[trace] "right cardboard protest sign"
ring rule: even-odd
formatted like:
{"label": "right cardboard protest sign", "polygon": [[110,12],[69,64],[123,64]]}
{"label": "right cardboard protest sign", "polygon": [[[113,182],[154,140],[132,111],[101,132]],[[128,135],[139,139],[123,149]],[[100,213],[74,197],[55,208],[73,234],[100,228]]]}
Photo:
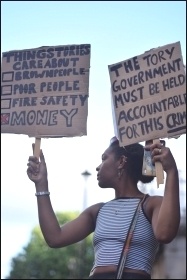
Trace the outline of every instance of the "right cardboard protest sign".
{"label": "right cardboard protest sign", "polygon": [[127,145],[152,139],[161,138],[171,138],[186,133],[186,76],[182,56],[180,42],[170,44],[150,50],[141,55],[108,66],[111,83],[111,88],[114,124],[115,130],[121,146]]}

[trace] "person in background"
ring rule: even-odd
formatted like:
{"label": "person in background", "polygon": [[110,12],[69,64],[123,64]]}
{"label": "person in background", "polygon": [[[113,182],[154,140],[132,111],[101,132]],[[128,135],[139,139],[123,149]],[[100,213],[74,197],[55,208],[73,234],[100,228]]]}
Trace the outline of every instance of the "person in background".
{"label": "person in background", "polygon": [[105,203],[100,202],[91,206],[86,209],[75,219],[63,225],[59,225],[51,204],[50,197],[47,174],[47,169],[42,149],[40,152],[40,161],[34,156],[29,156],[27,172],[29,179],[35,183],[38,211],[39,222],[45,240],[49,247],[54,248],[60,248],[80,241],[85,238],[93,232],[94,262],[89,275],[87,279],[117,279],[117,269],[127,233],[135,211],[139,202],[144,198],[140,210],[129,248],[121,279],[151,279],[151,272],[155,257],[158,249],[159,243],[170,243],[175,237],[179,228],[180,218],[179,187],[178,170],[173,156],[169,148],[160,143],[152,144],[145,146],[145,150],[150,150],[153,165],[157,161],[161,162],[166,175],[164,196],[152,196],[142,193],[138,187],[138,182],[149,183],[155,178],[148,176],[142,175],[142,168],[144,151],[144,147],[138,143],[122,147],[119,146],[119,142],[117,138],[113,137],[108,148],[103,152],[101,164],[96,168],[98,184],[100,188],[113,188],[115,192],[115,198]]}

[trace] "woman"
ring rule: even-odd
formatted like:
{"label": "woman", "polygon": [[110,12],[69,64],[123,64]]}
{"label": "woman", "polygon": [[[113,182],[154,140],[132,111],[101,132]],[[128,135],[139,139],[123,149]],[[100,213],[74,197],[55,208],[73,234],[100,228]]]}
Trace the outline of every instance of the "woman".
{"label": "woman", "polygon": [[78,242],[94,232],[94,237],[93,241],[95,257],[94,264],[90,273],[89,279],[113,279],[117,278],[116,272],[121,253],[133,215],[140,200],[144,197],[144,201],[141,207],[131,242],[130,248],[123,271],[122,279],[151,279],[151,270],[158,247],[159,243],[170,243],[175,237],[179,228],[180,218],[179,189],[178,173],[175,161],[169,149],[160,143],[150,145],[145,147],[146,150],[150,150],[153,164],[157,161],[161,162],[167,177],[166,178],[164,196],[153,196],[145,195],[138,190],[137,182],[149,183],[155,178],[142,175],[142,169],[144,149],[142,145],[138,144],[134,144],[124,147],[120,147],[117,138],[113,137],[109,146],[102,155],[102,162],[96,169],[98,173],[97,177],[100,188],[113,188],[115,191],[115,199],[106,203],[98,203],[89,207],[85,210],[74,220],[60,226],[54,213],[50,200],[48,185],[46,164],[42,150],[40,154],[40,163],[35,156],[29,157],[27,173],[29,178],[35,183],[38,208],[39,223],[44,237],[48,245],[52,248],[60,248]]}

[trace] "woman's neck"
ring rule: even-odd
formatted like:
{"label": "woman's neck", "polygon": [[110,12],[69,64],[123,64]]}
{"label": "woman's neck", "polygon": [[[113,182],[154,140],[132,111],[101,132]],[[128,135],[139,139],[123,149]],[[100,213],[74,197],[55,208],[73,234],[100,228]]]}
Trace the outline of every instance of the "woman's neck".
{"label": "woman's neck", "polygon": [[140,197],[144,194],[138,189],[137,183],[133,182],[127,178],[120,179],[122,180],[120,180],[115,188],[115,198],[124,197]]}

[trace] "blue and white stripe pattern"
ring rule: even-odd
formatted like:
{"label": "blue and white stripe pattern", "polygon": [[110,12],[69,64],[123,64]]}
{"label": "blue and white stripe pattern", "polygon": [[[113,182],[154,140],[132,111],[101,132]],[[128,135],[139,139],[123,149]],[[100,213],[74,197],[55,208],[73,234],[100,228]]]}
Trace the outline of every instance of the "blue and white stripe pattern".
{"label": "blue and white stripe pattern", "polygon": [[[139,202],[139,198],[118,198],[120,199],[115,199],[104,204],[102,208],[99,211],[96,222],[96,226],[94,234],[93,241],[95,255],[95,259],[93,269],[98,266],[118,265],[119,260],[126,236],[134,213]],[[125,267],[133,269],[142,270],[146,271],[150,275],[152,267],[159,244],[155,238],[150,221],[146,217],[142,209],[141,210],[138,217],[137,222],[131,242],[130,249],[127,258]]]}

